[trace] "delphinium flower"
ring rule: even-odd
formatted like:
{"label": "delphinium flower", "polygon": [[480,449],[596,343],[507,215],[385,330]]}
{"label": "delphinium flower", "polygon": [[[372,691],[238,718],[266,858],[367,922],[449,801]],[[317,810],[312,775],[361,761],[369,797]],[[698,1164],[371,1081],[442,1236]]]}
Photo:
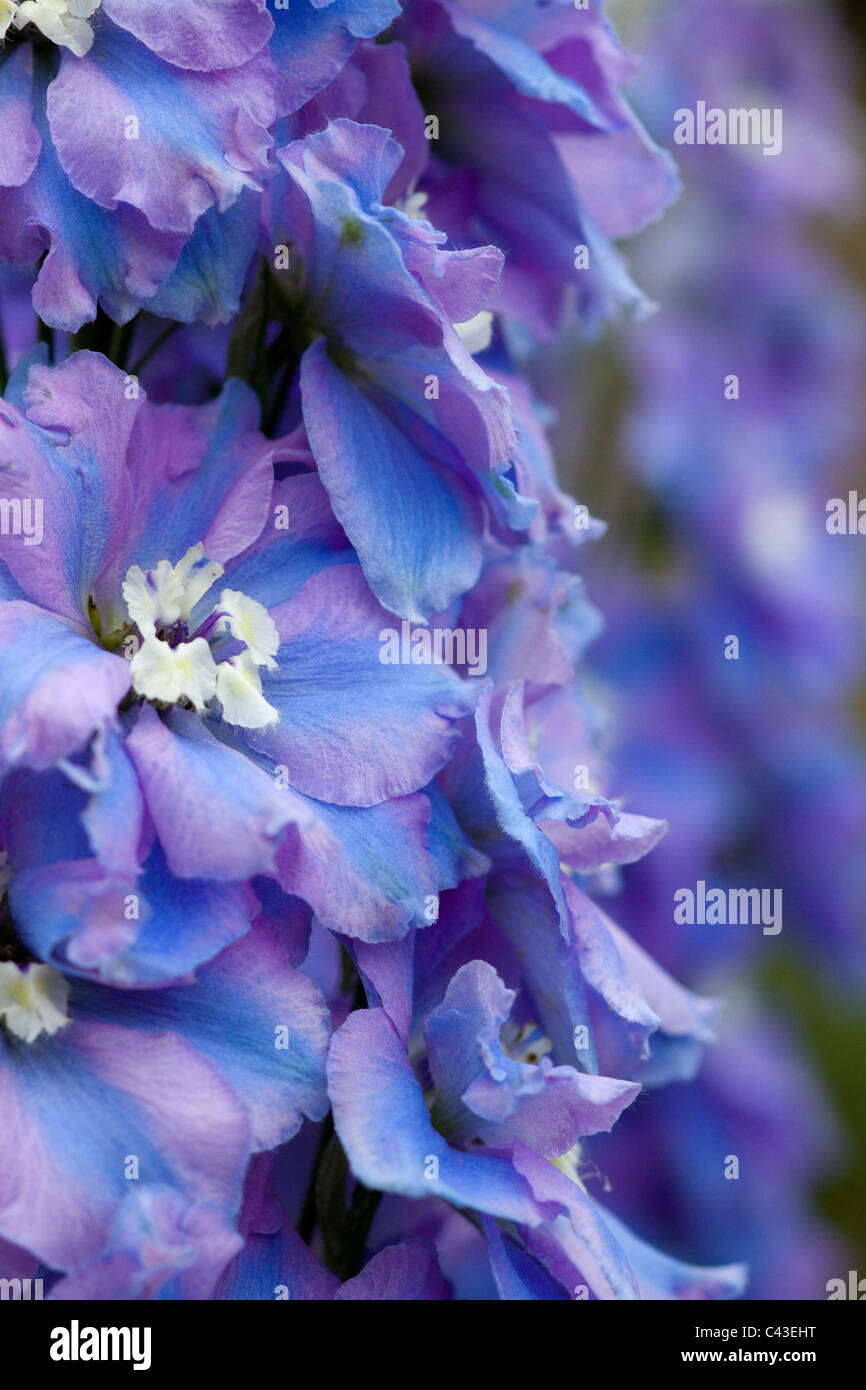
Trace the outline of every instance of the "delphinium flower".
{"label": "delphinium flower", "polygon": [[432,218],[460,243],[484,236],[509,254],[497,307],[542,336],[556,328],[570,299],[590,325],[620,305],[642,313],[648,306],[613,245],[657,218],[676,195],[678,182],[672,157],[651,141],[621,93],[636,68],[596,0],[586,6],[486,3],[475,0],[411,0],[393,33],[404,41],[426,115],[436,121],[429,144],[430,159],[417,187],[429,200]]}
{"label": "delphinium flower", "polygon": [[393,26],[374,44],[361,42],[335,81],[294,117],[299,134],[318,129],[324,120],[341,114],[390,128],[406,152],[402,168],[392,172],[388,200],[403,199],[407,208],[420,211],[462,248],[490,242],[506,253],[505,270],[493,304],[517,325],[548,337],[575,308],[589,326],[622,306],[641,313],[648,305],[613,244],[659,217],[679,187],[672,158],[651,141],[624,98],[623,88],[636,69],[595,0],[575,13],[574,6],[410,0]]}
{"label": "delphinium flower", "polygon": [[[314,983],[297,972],[310,915],[294,895],[315,906],[319,919],[351,936],[396,937],[424,917],[424,897],[456,879],[450,847],[431,843],[431,803],[418,791],[449,755],[454,719],[471,709],[473,692],[445,667],[411,667],[382,682],[377,635],[384,620],[312,474],[274,483],[274,448],[256,432],[256,402],[238,382],[208,408],[155,407],[125,395],[125,376],[102,358],[84,352],[55,370],[35,365],[15,378],[2,408],[3,484],[9,501],[38,497],[45,530],[40,546],[2,536],[2,828],[6,948],[0,981],[5,1093],[3,1232],[57,1268],[67,1268],[97,1241],[124,1189],[123,1154],[132,1155],[154,1182],[170,1180],[186,1197],[216,1192],[229,1213],[246,1152],[286,1139],[305,1113],[322,1116],[327,1014]],[[44,1178],[33,1153],[41,1153],[69,1205],[63,1222],[37,1199]],[[116,1064],[119,1028],[142,1029],[132,1062]],[[191,1096],[205,1081],[225,1112],[224,1122]],[[62,1174],[83,1143],[91,1182]],[[113,1129],[97,1120],[117,1090],[124,1118]],[[209,1123],[226,1125],[228,1157],[204,1138]],[[175,1070],[177,1094],[170,1104],[160,1096],[163,1068]],[[90,1203],[95,1220],[72,1238],[65,1219],[77,1230]]]}
{"label": "delphinium flower", "polygon": [[515,441],[507,392],[480,369],[456,327],[481,314],[499,278],[502,256],[492,246],[452,252],[434,227],[380,201],[401,157],[401,148],[382,128],[337,119],[324,130],[279,151],[285,174],[273,189],[275,243],[289,248],[290,268],[276,287],[288,302],[286,335],[295,334],[302,420],[309,447],[336,514],[357,551],[373,591],[390,610],[407,619],[424,621],[473,585],[480,569],[483,533],[494,519],[508,527],[510,490],[501,479]]}
{"label": "delphinium flower", "polygon": [[[224,4],[7,3],[0,100],[19,138],[0,165],[0,249],[22,264],[46,252],[32,296],[48,343],[16,362],[0,413],[0,835],[0,1262],[46,1275],[50,1298],[579,1299],[737,1297],[745,1285],[742,1265],[684,1264],[647,1245],[589,1191],[586,1145],[620,1121],[641,1090],[692,1077],[713,1038],[717,1004],[679,984],[598,903],[611,871],[654,851],[665,824],[620,805],[598,745],[596,716],[574,679],[601,621],[578,579],[583,544],[604,527],[558,487],[539,409],[520,364],[574,298],[584,325],[617,302],[643,304],[610,243],[658,215],[675,189],[671,163],[647,138],[619,91],[631,68],[600,10],[336,0],[268,12],[261,0]],[[45,358],[98,309],[132,331],[54,365]],[[127,348],[140,325],[160,404],[148,399]],[[441,156],[427,139],[428,90],[440,105]],[[157,327],[158,317],[222,324],[211,334]],[[213,352],[227,342],[229,381],[217,377]],[[489,120],[495,106],[503,123],[498,157]]]}
{"label": "delphinium flower", "polygon": [[[690,1269],[645,1248],[591,1197],[581,1179],[582,1138],[610,1127],[611,1119],[635,1093],[633,1077],[650,1086],[691,1075],[712,1032],[713,1004],[690,995],[661,971],[594,903],[579,884],[602,864],[629,862],[650,850],[665,829],[661,823],[623,812],[596,789],[579,795],[565,779],[575,756],[594,760],[592,738],[583,727],[571,677],[571,656],[580,649],[585,619],[570,575],[559,589],[542,556],[538,561],[549,583],[546,602],[531,587],[530,563],[513,558],[466,602],[460,622],[476,622],[483,607],[495,656],[475,722],[438,780],[471,842],[490,860],[486,873],[442,896],[435,932],[401,943],[402,977],[366,950],[362,966],[382,1001],[380,1008],[353,1014],[335,1033],[329,1053],[329,1086],[335,1127],[356,1175],[367,1186],[422,1200],[428,1194],[478,1211],[499,1296],[548,1298],[593,1297],[731,1296],[742,1289],[741,1269]],[[508,678],[525,645],[527,624],[535,624],[532,682]],[[397,1109],[404,1117],[397,1146],[389,1141],[389,1117]],[[491,1218],[513,1223],[504,1238]]]}
{"label": "delphinium flower", "polygon": [[21,0],[5,0],[0,10],[0,105],[6,138],[0,164],[0,256],[19,265],[39,265],[33,304],[47,325],[73,331],[95,316],[99,305],[115,322],[126,323],[144,303],[154,313],[184,320],[224,321],[236,311],[246,268],[255,243],[259,195],[273,170],[272,129],[278,116],[299,106],[333,78],[361,35],[373,36],[398,13],[392,0],[350,4],[340,0],[316,9],[303,1],[271,14],[264,0],[227,0],[216,6],[201,0]]}
{"label": "delphinium flower", "polygon": [[[330,1043],[328,1068],[333,1130],[323,1129],[316,1203],[311,1207],[298,1181],[311,1159],[293,1143],[262,1170],[248,1193],[246,1244],[221,1281],[222,1298],[273,1298],[377,1297],[353,1286],[368,1275],[361,1256],[381,1239],[394,1262],[408,1259],[403,1239],[427,1242],[406,1297],[436,1298],[441,1268],[463,1296],[539,1298],[731,1297],[743,1289],[743,1269],[690,1267],[652,1250],[617,1221],[587,1190],[582,1152],[586,1136],[609,1129],[640,1088],[693,1074],[716,1009],[673,982],[595,905],[579,885],[603,864],[629,862],[650,850],[664,831],[663,824],[623,811],[596,786],[579,794],[573,788],[573,758],[584,757],[594,785],[604,774],[589,722],[571,683],[574,661],[597,624],[573,576],[558,573],[542,553],[519,554],[493,563],[461,611],[457,632],[484,614],[492,659],[474,723],[437,781],[479,859],[472,876],[439,896],[434,925],[391,944],[349,943],[369,1006],[348,1012],[335,993],[334,1018],[345,1017]],[[471,1215],[477,1238],[470,1252],[453,1230],[450,1204]],[[356,1180],[344,1227],[333,1203],[349,1172]],[[528,648],[536,654],[531,682],[511,678]],[[298,1231],[317,1233],[319,1260],[299,1242]]]}

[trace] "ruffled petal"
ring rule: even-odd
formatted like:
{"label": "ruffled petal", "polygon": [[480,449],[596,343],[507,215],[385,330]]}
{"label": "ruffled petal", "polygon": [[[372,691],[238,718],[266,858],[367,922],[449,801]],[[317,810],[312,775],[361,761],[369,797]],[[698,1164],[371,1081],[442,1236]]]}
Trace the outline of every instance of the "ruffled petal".
{"label": "ruffled petal", "polygon": [[129,665],[123,659],[101,649],[68,624],[23,601],[0,602],[0,773],[17,766],[47,769],[81,748],[96,731],[104,730],[116,720],[118,705],[130,688]]}
{"label": "ruffled petal", "polygon": [[4,1122],[0,1136],[0,1229],[6,1238],[24,1245],[55,1269],[65,1270],[99,1256],[120,1206],[131,1189],[128,1174],[136,1169],[142,1181],[166,1183],[230,1213],[239,1201],[243,1169],[248,1149],[248,1123],[245,1111],[217,1070],[183,1040],[169,1033],[133,1036],[115,1023],[73,1022],[58,1034],[32,1045],[10,1046],[0,1038],[0,1085]]}
{"label": "ruffled petal", "polygon": [[241,66],[200,73],[169,66],[124,30],[108,23],[100,25],[90,52],[81,59],[65,53],[47,96],[47,109],[53,142],[62,168],[76,190],[102,208],[114,210],[122,203],[138,209],[154,229],[189,237],[198,218],[214,204],[224,213],[247,187],[260,190],[270,170],[268,128],[275,119],[272,64],[266,55],[256,55]]}
{"label": "ruffled petal", "polygon": [[368,806],[413,792],[427,783],[446,760],[459,736],[455,722],[474,709],[476,689],[443,664],[384,665],[383,634],[390,629],[389,617],[372,596],[357,565],[326,568],[309,579],[293,600],[272,611],[281,638],[276,671],[263,676],[263,694],[279,713],[279,723],[271,729],[247,733],[248,744],[284,768],[288,784],[309,796],[340,805]]}
{"label": "ruffled petal", "polygon": [[451,1148],[433,1128],[422,1091],[393,1027],[382,1009],[355,1011],[334,1035],[328,1060],[328,1085],[335,1125],[355,1176],[368,1187],[418,1198],[437,1196],[456,1205],[534,1225],[542,1221],[545,1210],[557,1210],[536,1204],[527,1185],[506,1159],[481,1153],[465,1154]]}
{"label": "ruffled petal", "polygon": [[249,59],[267,43],[273,31],[273,25],[264,0],[184,0],[181,5],[172,0],[150,0],[145,7],[133,0],[102,0],[101,9],[117,25],[133,34],[152,52],[177,67],[198,71],[235,67]]}

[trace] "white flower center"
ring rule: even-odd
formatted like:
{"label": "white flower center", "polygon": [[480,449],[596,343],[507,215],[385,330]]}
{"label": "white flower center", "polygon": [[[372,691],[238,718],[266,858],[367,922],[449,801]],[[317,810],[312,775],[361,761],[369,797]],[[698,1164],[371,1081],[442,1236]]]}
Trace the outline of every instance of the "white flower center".
{"label": "white flower center", "polygon": [[553,1043],[547,1036],[543,1034],[538,1026],[531,1022],[524,1025],[508,1044],[507,1049],[509,1055],[512,1060],[523,1064],[536,1065],[553,1050]]}
{"label": "white flower center", "polygon": [[53,1034],[70,1021],[66,1011],[69,993],[69,984],[60,973],[43,964],[19,965],[13,962],[2,962],[0,966],[0,1020],[11,1035],[28,1043],[34,1042],[42,1033]]}
{"label": "white flower center", "polygon": [[426,206],[429,196],[427,192],[416,192],[407,193],[396,205],[410,220],[426,220]]}
{"label": "white flower center", "polygon": [[59,46],[67,48],[77,57],[82,57],[88,52],[93,42],[93,31],[89,21],[99,7],[101,0],[19,0],[0,0],[0,41],[4,38],[10,27],[21,29],[31,23],[48,39]]}
{"label": "white flower center", "polygon": [[489,347],[492,337],[493,314],[487,310],[481,310],[469,320],[454,325],[455,330],[463,342],[468,352],[473,356],[484,351]]}
{"label": "white flower center", "polygon": [[145,572],[138,565],[129,568],[121,590],[129,615],[141,634],[141,646],[132,659],[130,668],[135,691],[146,699],[172,704],[184,699],[201,713],[216,699],[227,723],[247,728],[262,728],[278,719],[277,711],[265,699],[258,667],[274,670],[280,635],[265,607],[237,590],[223,589],[219,602],[191,634],[189,625],[194,609],[224,571],[221,565],[206,559],[200,542],[175,565],[162,559],[153,570]]}

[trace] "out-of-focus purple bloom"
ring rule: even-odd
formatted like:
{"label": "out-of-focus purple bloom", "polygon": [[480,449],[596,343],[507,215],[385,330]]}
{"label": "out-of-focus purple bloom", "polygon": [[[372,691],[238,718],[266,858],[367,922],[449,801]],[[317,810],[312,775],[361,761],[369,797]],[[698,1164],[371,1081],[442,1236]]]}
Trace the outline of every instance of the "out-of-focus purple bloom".
{"label": "out-of-focus purple bloom", "polygon": [[[797,222],[804,212],[845,213],[857,171],[845,68],[832,26],[808,11],[740,0],[723,18],[713,4],[662,6],[638,104],[662,139],[678,107],[753,105],[784,108],[784,147],[777,160],[738,146],[680,148],[688,191],[660,237],[651,232],[643,250],[643,271],[666,310],[628,343],[633,391],[624,449],[639,498],[648,487],[653,500],[655,574],[588,560],[590,575],[604,589],[609,625],[594,658],[617,692],[617,761],[632,792],[669,821],[672,830],[654,854],[623,872],[617,915],[665,966],[738,1001],[737,973],[796,941],[835,979],[862,979],[864,964],[860,919],[866,873],[860,830],[866,805],[866,771],[847,705],[864,666],[850,634],[860,626],[861,557],[825,527],[828,496],[846,494],[849,456],[861,430],[862,311],[855,293]],[[819,1297],[842,1255],[810,1207],[808,1190],[831,1157],[832,1124],[794,1044],[769,1021],[735,1005],[697,1080],[659,1097],[659,1109],[636,1111],[615,1137],[589,1146],[613,1188],[614,1207],[662,1243],[688,1256],[698,1227],[709,1232],[713,1258],[724,1259],[734,1230],[754,1268],[750,1297]],[[742,922],[681,924],[674,917],[675,893],[700,881],[723,888],[771,884],[784,905],[778,937]],[[638,1180],[630,1158],[633,1143],[659,1156]],[[738,1181],[726,1180],[725,1161],[732,1155],[742,1163]]]}
{"label": "out-of-focus purple bloom", "polygon": [[[609,1205],[666,1248],[672,1246],[686,1258],[697,1244],[705,1257],[724,1262],[735,1254],[749,1263],[748,1297],[756,1299],[823,1299],[827,1278],[847,1265],[839,1241],[812,1211],[808,1188],[836,1157],[834,1125],[819,1087],[780,1026],[741,1004],[721,1026],[719,1047],[709,1050],[700,1077],[690,1085],[659,1093],[654,1111],[635,1109],[612,1135],[595,1138],[587,1147],[587,1162],[603,1177]],[[638,1170],[634,1163],[635,1148],[643,1157]]]}
{"label": "out-of-focus purple bloom", "polygon": [[652,143],[620,93],[635,69],[596,0],[578,11],[566,3],[509,5],[500,0],[411,0],[392,34],[406,46],[413,78],[427,116],[430,157],[418,185],[434,223],[444,228],[459,246],[490,240],[507,254],[497,308],[544,336],[557,327],[566,304],[576,303],[582,316],[590,323],[619,303],[641,311],[647,303],[629,276],[610,239],[628,236],[659,216],[679,188],[672,159]]}
{"label": "out-of-focus purple bloom", "polygon": [[[759,218],[783,236],[790,231],[792,217],[805,213],[855,207],[861,180],[857,150],[857,117],[852,106],[853,72],[837,17],[828,7],[817,18],[812,5],[796,3],[782,9],[768,0],[733,0],[722,9],[711,0],[691,0],[687,8],[667,0],[653,9],[651,19],[637,15],[635,41],[643,57],[632,100],[662,143],[674,144],[675,113],[704,101],[707,108],[779,109],[783,112],[782,157],[763,157],[755,145],[732,142],[711,147],[685,144],[673,146],[687,187],[686,203],[715,189],[722,218]],[[717,225],[714,234],[702,241],[703,250],[723,250],[722,229]],[[753,235],[751,245],[759,255],[767,243]]]}

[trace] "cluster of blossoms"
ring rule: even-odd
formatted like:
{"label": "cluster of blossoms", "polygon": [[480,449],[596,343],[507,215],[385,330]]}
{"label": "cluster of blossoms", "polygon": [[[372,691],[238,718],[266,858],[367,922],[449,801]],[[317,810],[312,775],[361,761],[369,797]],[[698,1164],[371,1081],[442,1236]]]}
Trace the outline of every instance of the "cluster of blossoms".
{"label": "cluster of blossoms", "polygon": [[[636,254],[665,312],[630,336],[625,359],[632,388],[623,419],[621,458],[630,490],[652,503],[653,533],[638,535],[632,555],[622,543],[592,578],[604,586],[608,627],[595,661],[622,700],[622,731],[615,757],[629,788],[669,820],[670,832],[656,852],[627,872],[617,906],[620,918],[666,966],[729,1000],[717,1045],[692,1085],[667,1092],[592,1146],[594,1157],[612,1184],[616,1209],[656,1238],[688,1252],[700,1230],[704,1257],[747,1259],[750,1298],[816,1299],[849,1258],[813,1210],[810,1190],[841,1152],[833,1115],[796,1037],[755,998],[748,981],[794,944],[837,995],[850,998],[866,977],[861,915],[866,869],[862,830],[866,813],[866,760],[851,710],[863,668],[861,630],[862,547],[826,527],[828,498],[847,497],[862,419],[863,303],[813,235],[817,215],[845,223],[862,180],[844,45],[828,15],[806,6],[739,0],[721,9],[710,0],[663,0],[654,10],[637,102],[654,130],[670,129],[673,110],[751,105],[785,111],[785,153],[777,162],[744,147],[682,148],[680,162],[688,195]],[[784,904],[783,932],[777,939],[742,924],[674,925],[675,892],[700,880],[714,885],[773,884]],[[718,1182],[718,1151],[739,1158],[738,1181]],[[652,1157],[636,1177],[631,1160],[635,1147]],[[728,635],[738,637],[738,659],[723,655]]]}
{"label": "cluster of blossoms", "polygon": [[737,1297],[745,1285],[742,1265],[687,1265],[645,1243],[593,1193],[585,1140],[612,1127],[641,1091],[695,1075],[718,1008],[681,985],[601,908],[592,889],[606,867],[640,860],[666,828],[611,799],[594,716],[574,673],[600,623],[576,573],[582,543],[603,528],[559,488],[524,364],[563,324],[647,306],[612,243],[659,216],[677,191],[672,161],[652,143],[620,93],[632,67],[600,7],[496,0],[298,0],[270,11],[263,0],[30,0],[1,4],[0,254],[16,269],[8,338],[26,347],[22,284],[38,316],[38,342],[15,362],[0,403],[0,1108],[0,1267],[7,1277],[42,1276],[52,1299],[600,1299]]}

